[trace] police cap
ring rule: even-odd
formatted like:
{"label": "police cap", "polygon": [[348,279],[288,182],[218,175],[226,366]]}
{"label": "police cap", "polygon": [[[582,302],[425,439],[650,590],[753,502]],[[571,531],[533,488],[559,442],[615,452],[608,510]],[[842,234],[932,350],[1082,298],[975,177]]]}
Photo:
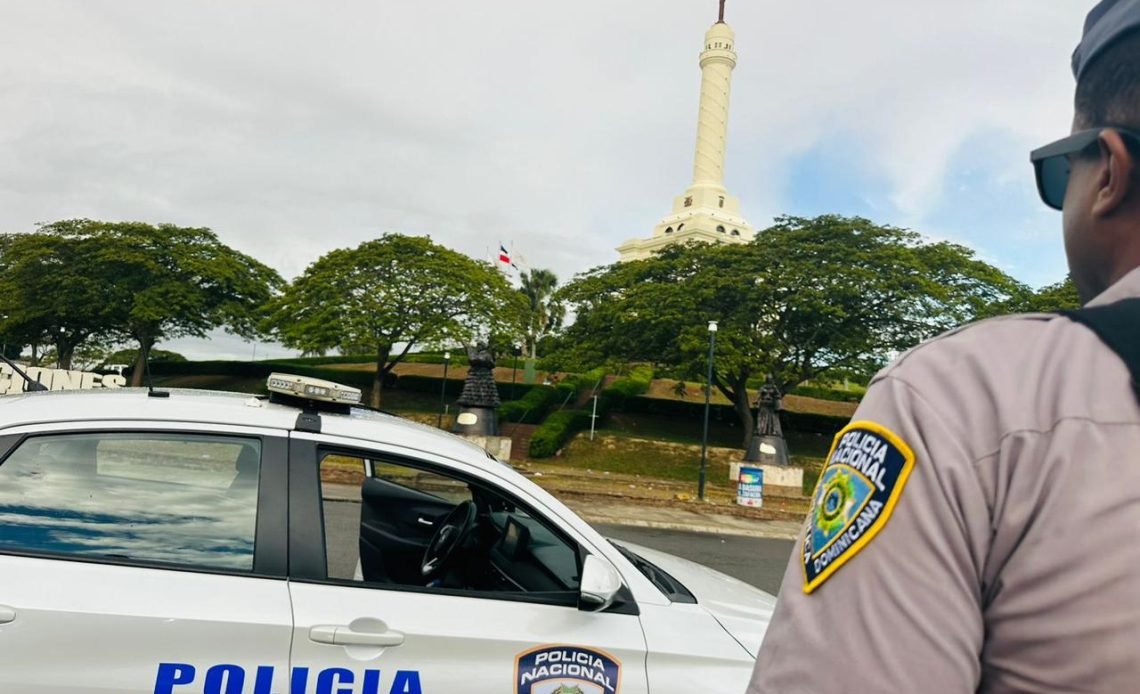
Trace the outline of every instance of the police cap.
{"label": "police cap", "polygon": [[1088,65],[1102,52],[1118,39],[1131,32],[1140,30],[1140,0],[1103,0],[1091,10],[1087,17],[1082,40],[1074,52],[1072,59],[1072,67],[1078,82]]}

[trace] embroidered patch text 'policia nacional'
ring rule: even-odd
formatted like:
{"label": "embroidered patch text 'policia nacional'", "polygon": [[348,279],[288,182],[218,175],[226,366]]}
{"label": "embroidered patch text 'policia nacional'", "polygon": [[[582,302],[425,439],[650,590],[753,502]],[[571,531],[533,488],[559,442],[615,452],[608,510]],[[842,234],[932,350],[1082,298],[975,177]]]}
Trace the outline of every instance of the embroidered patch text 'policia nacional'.
{"label": "embroidered patch text 'policia nacional'", "polygon": [[516,658],[514,694],[620,694],[621,672],[621,663],[616,657],[598,649],[571,645],[549,644],[523,651]]}
{"label": "embroidered patch text 'policia nacional'", "polygon": [[914,454],[905,442],[883,426],[872,422],[861,421],[851,423],[837,434],[814,494],[808,525],[802,544],[802,562],[805,578],[804,591],[809,594],[862,549],[885,525],[899,497],[914,464]]}

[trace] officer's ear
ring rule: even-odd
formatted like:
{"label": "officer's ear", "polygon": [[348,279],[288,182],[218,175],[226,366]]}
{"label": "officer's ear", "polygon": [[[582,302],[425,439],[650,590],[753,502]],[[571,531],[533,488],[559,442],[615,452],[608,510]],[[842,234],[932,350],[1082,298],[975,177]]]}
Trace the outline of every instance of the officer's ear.
{"label": "officer's ear", "polygon": [[1106,129],[1100,133],[1098,142],[1101,158],[1100,168],[1098,172],[1097,189],[1092,208],[1092,214],[1097,217],[1109,217],[1116,213],[1127,203],[1134,202],[1140,192],[1137,188],[1138,175],[1136,158],[1128,148],[1124,140],[1119,133],[1111,129]]}

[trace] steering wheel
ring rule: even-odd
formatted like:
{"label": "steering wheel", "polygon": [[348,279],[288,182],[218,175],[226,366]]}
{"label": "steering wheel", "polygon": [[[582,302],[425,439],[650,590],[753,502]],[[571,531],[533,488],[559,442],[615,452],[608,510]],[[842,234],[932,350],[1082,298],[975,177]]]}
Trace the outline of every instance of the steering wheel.
{"label": "steering wheel", "polygon": [[474,527],[477,515],[476,505],[472,500],[466,500],[454,507],[442,521],[426,548],[421,566],[421,574],[426,580],[439,576],[453,559],[457,551],[465,541]]}

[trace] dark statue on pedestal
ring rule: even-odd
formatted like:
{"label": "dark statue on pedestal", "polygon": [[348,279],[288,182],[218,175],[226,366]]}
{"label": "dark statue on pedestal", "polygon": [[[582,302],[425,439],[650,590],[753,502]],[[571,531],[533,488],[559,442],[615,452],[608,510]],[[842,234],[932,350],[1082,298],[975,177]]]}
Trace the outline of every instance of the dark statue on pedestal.
{"label": "dark statue on pedestal", "polygon": [[757,410],[755,426],[744,461],[749,462],[785,466],[790,465],[790,459],[779,419],[779,412],[783,410],[781,393],[770,374],[765,384],[760,388],[757,399]]}
{"label": "dark statue on pedestal", "polygon": [[461,407],[451,432],[461,434],[491,436],[498,436],[496,410],[501,403],[493,373],[495,365],[494,358],[486,344],[467,347],[469,367],[463,390],[457,402]]}

